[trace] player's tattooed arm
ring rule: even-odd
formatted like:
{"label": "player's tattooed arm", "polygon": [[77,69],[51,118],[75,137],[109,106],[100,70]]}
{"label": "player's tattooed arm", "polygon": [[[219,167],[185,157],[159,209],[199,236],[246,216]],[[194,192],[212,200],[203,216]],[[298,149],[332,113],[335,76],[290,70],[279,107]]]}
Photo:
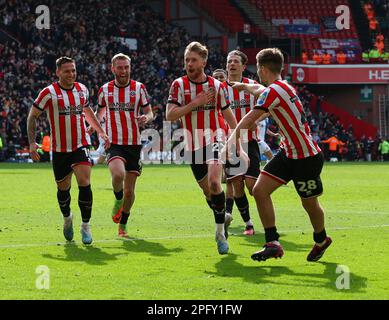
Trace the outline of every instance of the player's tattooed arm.
{"label": "player's tattooed arm", "polygon": [[37,151],[38,147],[39,147],[36,142],[36,126],[37,118],[41,115],[42,111],[36,107],[32,106],[29,113],[27,120],[27,130],[29,143],[29,147],[31,158],[35,161],[39,161],[40,157]]}

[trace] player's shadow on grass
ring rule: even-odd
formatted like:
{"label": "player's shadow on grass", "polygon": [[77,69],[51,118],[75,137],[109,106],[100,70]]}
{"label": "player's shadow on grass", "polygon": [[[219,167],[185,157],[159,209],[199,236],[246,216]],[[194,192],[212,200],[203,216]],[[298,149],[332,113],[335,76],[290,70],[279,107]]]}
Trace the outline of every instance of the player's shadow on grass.
{"label": "player's shadow on grass", "polygon": [[[284,286],[286,289],[290,287],[299,287],[317,289],[324,287],[340,293],[361,293],[365,292],[367,278],[350,273],[350,290],[339,290],[336,285],[338,277],[342,274],[336,273],[338,263],[326,262],[317,262],[310,265],[314,268],[314,264],[320,264],[325,266],[324,271],[315,269],[317,273],[309,272],[296,272],[285,266],[274,266],[274,262],[269,260],[265,262],[260,262],[252,261],[253,266],[246,266],[236,261],[238,256],[234,254],[228,254],[215,264],[216,272],[207,272],[205,273],[223,277],[238,277],[245,281],[259,285],[268,284],[273,284],[279,286]],[[309,270],[308,266],[304,269]],[[288,298],[286,294],[284,298]],[[302,268],[300,266],[295,268]]]}
{"label": "player's shadow on grass", "polygon": [[131,239],[129,240],[123,240],[123,249],[124,247],[127,251],[134,252],[145,252],[150,254],[154,256],[169,256],[173,253],[178,253],[183,251],[183,249],[181,248],[177,248],[169,249],[162,245],[161,243],[148,241],[141,239]]}
{"label": "player's shadow on grass", "polygon": [[65,256],[48,254],[43,254],[42,257],[67,262],[81,261],[93,265],[106,265],[108,260],[109,261],[117,260],[117,256],[124,255],[121,253],[110,254],[92,245],[90,246],[86,246],[74,243],[75,242],[70,242],[63,245]]}

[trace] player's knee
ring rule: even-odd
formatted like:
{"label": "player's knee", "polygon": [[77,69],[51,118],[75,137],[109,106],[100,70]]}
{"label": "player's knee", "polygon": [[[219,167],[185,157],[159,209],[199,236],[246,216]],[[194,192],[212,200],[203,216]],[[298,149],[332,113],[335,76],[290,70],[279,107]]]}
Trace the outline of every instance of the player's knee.
{"label": "player's knee", "polygon": [[125,198],[130,199],[134,197],[135,197],[135,191],[132,189],[126,189],[128,188],[124,189],[124,193],[123,193]]}
{"label": "player's knee", "polygon": [[259,199],[263,197],[263,192],[261,192],[261,190],[258,184],[257,184],[255,185],[254,186],[251,191],[251,193],[249,189],[250,194],[257,199]]}
{"label": "player's knee", "polygon": [[213,180],[213,179],[209,182],[209,186],[210,192],[214,194],[219,192],[221,187],[220,182],[216,180]]}
{"label": "player's knee", "polygon": [[124,176],[125,176],[124,172],[113,172],[112,175],[112,180],[115,182],[120,182],[124,180]]}

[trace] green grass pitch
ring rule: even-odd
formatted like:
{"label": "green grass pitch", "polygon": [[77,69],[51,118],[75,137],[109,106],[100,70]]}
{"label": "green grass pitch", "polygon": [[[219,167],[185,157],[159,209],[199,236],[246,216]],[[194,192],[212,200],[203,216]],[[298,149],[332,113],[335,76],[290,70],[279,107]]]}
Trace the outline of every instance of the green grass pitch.
{"label": "green grass pitch", "polygon": [[[0,289],[0,299],[188,299],[243,299],[247,300],[272,299],[389,299],[389,164],[340,163],[325,165],[322,175],[324,194],[320,199],[326,214],[326,230],[333,239],[333,243],[319,263],[307,263],[306,257],[312,245],[312,228],[292,184],[278,189],[273,196],[277,217],[277,225],[285,252],[284,258],[259,263],[250,259],[250,255],[263,245],[264,237],[254,201],[250,196],[251,213],[257,232],[253,237],[242,236],[243,226],[238,210],[234,208],[234,220],[231,225],[230,254],[221,257],[217,252],[214,236],[214,220],[188,166],[145,166],[137,185],[136,201],[129,220],[129,234],[135,240],[124,241],[116,238],[117,228],[110,219],[110,212],[113,201],[109,171],[105,166],[94,167],[91,178],[94,200],[91,224],[94,241],[92,246],[83,246],[79,232],[80,215],[77,203],[78,189],[73,177],[72,208],[75,218],[75,243],[66,244],[62,234],[62,219],[56,200],[56,189],[51,166],[42,164],[0,164]],[[49,273],[46,289],[41,289],[42,279],[37,266],[46,266]],[[347,274],[339,266],[346,266],[349,271],[349,288],[347,289]],[[343,284],[344,289],[337,288],[336,283]]]}

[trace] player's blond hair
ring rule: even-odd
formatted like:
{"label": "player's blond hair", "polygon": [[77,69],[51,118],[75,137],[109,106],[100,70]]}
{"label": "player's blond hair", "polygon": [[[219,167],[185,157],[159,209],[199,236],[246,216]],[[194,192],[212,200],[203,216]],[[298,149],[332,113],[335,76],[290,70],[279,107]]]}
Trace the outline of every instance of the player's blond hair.
{"label": "player's blond hair", "polygon": [[207,47],[198,42],[194,42],[196,41],[189,43],[185,50],[184,55],[186,55],[188,51],[189,52],[195,52],[199,54],[204,60],[207,60],[208,56],[208,51]]}
{"label": "player's blond hair", "polygon": [[119,54],[114,55],[112,59],[111,60],[112,65],[115,65],[116,60],[128,60],[130,64],[131,62],[131,58],[129,56],[122,53],[117,53]]}

